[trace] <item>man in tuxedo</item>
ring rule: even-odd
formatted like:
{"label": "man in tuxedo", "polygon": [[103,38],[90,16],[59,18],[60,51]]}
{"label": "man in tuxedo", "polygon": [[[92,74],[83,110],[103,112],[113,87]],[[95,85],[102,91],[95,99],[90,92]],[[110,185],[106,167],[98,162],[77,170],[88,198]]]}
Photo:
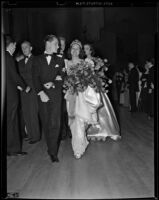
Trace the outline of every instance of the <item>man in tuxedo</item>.
{"label": "man in tuxedo", "polygon": [[62,91],[63,79],[64,59],[56,55],[59,46],[57,37],[53,35],[48,35],[45,39],[45,51],[42,55],[38,56],[34,59],[33,66],[33,79],[34,85],[36,92],[40,99],[40,113],[45,136],[48,149],[48,153],[50,157],[52,162],[57,162],[59,161],[57,156],[60,142],[61,121],[62,99]]}
{"label": "man in tuxedo", "polygon": [[[64,93],[62,93],[62,117],[61,115],[62,119],[61,119],[63,122],[61,128],[61,139],[64,140],[69,137],[70,139],[71,137],[71,133],[68,123],[68,115],[66,107],[66,101],[64,97]],[[58,56],[63,58],[65,61],[66,62],[65,48],[66,46],[66,40],[65,38],[60,36],[59,39],[60,44],[59,53],[57,54]],[[66,71],[65,74],[66,76]]]}
{"label": "man in tuxedo", "polygon": [[16,47],[16,44],[14,40],[8,35],[5,38],[6,51],[5,56],[5,61],[7,76],[6,82],[7,86],[7,155],[10,156],[24,155],[28,154],[26,152],[22,152],[22,146],[20,130],[19,121],[19,98],[18,89],[22,92],[29,92],[30,88],[24,83],[22,79],[19,75],[16,68],[15,61],[12,56],[15,51]]}
{"label": "man in tuxedo", "polygon": [[136,99],[137,95],[136,97],[138,90],[139,92],[139,74],[136,68],[134,63],[133,62],[129,62],[128,65],[129,70],[128,79],[129,94],[130,100],[130,105],[131,107],[130,112],[134,113],[135,112],[137,111],[137,106]]}
{"label": "man in tuxedo", "polygon": [[33,84],[32,75],[32,65],[34,57],[31,52],[32,52],[32,47],[30,42],[26,41],[25,41],[21,44],[21,48],[24,55],[24,59],[22,59],[19,63],[18,68],[19,66],[19,72],[25,83],[30,86],[31,90],[29,93],[21,93],[21,100],[22,112],[25,124],[27,134],[30,141],[28,142],[31,144],[33,144],[39,141],[40,139],[40,124],[39,120],[38,103],[37,95],[34,88]]}
{"label": "man in tuxedo", "polygon": [[149,58],[151,59],[147,59],[146,63],[149,69],[147,84],[148,92],[148,106],[149,104],[148,109],[148,119],[152,119],[150,118],[154,116],[154,58]]}

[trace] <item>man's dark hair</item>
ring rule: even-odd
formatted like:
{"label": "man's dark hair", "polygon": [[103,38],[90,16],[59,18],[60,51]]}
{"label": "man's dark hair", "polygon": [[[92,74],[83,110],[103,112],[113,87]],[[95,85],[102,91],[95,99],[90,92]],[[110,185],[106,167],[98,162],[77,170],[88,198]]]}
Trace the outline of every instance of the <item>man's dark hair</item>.
{"label": "man's dark hair", "polygon": [[44,39],[45,45],[47,41],[52,42],[55,38],[58,39],[55,35],[47,35]]}
{"label": "man's dark hair", "polygon": [[4,36],[4,40],[5,44],[4,42],[6,49],[8,47],[10,43],[15,43],[15,41],[12,37],[11,35],[7,34],[5,35]]}
{"label": "man's dark hair", "polygon": [[66,42],[66,40],[63,36],[59,36],[59,40],[62,40]]}
{"label": "man's dark hair", "polygon": [[25,43],[30,44],[28,45],[32,46],[30,41],[26,40],[25,40],[21,42],[21,45]]}
{"label": "man's dark hair", "polygon": [[145,60],[147,61],[145,62],[149,62],[153,64],[154,66],[155,60],[154,58],[149,58]]}

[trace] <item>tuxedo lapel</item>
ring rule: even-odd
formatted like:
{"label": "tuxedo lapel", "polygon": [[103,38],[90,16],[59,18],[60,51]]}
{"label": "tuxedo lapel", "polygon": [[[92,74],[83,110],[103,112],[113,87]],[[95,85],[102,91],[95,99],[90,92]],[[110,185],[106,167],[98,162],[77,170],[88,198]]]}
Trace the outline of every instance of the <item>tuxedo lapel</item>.
{"label": "tuxedo lapel", "polygon": [[25,63],[25,67],[29,70],[31,70],[32,66],[32,62],[33,56],[31,55],[28,60],[26,64]]}
{"label": "tuxedo lapel", "polygon": [[45,67],[45,65],[49,66],[47,60],[47,59],[44,54],[43,54],[41,58],[42,58],[42,63],[43,61]]}
{"label": "tuxedo lapel", "polygon": [[23,59],[19,62],[19,69],[21,73],[25,73],[23,72],[27,70],[26,69],[25,58]]}

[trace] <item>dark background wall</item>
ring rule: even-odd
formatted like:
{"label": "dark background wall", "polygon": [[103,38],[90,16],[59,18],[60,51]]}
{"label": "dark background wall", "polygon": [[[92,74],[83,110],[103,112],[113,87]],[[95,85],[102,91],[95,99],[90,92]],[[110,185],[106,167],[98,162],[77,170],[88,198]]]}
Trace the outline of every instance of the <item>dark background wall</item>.
{"label": "dark background wall", "polygon": [[73,39],[77,38],[83,42],[90,42],[94,45],[97,55],[101,56],[104,58],[108,58],[111,64],[117,68],[125,66],[128,60],[131,59],[139,63],[143,63],[147,57],[154,56],[155,44],[155,36],[157,29],[157,7],[102,7],[94,8],[96,7],[88,8],[24,8],[4,9],[4,33],[11,33],[19,43],[20,42],[25,39],[30,40],[33,44],[35,53],[37,54],[43,51],[43,40],[46,34],[54,34],[58,36],[61,35],[65,37],[68,45]]}

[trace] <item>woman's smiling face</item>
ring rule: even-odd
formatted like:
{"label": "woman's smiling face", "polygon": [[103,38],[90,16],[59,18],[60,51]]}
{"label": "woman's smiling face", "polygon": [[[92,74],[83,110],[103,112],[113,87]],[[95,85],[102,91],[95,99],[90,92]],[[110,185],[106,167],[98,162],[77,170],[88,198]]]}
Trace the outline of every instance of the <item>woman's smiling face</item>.
{"label": "woman's smiling face", "polygon": [[73,46],[72,44],[71,51],[71,55],[74,57],[78,57],[80,53],[80,48],[78,44],[74,44]]}

